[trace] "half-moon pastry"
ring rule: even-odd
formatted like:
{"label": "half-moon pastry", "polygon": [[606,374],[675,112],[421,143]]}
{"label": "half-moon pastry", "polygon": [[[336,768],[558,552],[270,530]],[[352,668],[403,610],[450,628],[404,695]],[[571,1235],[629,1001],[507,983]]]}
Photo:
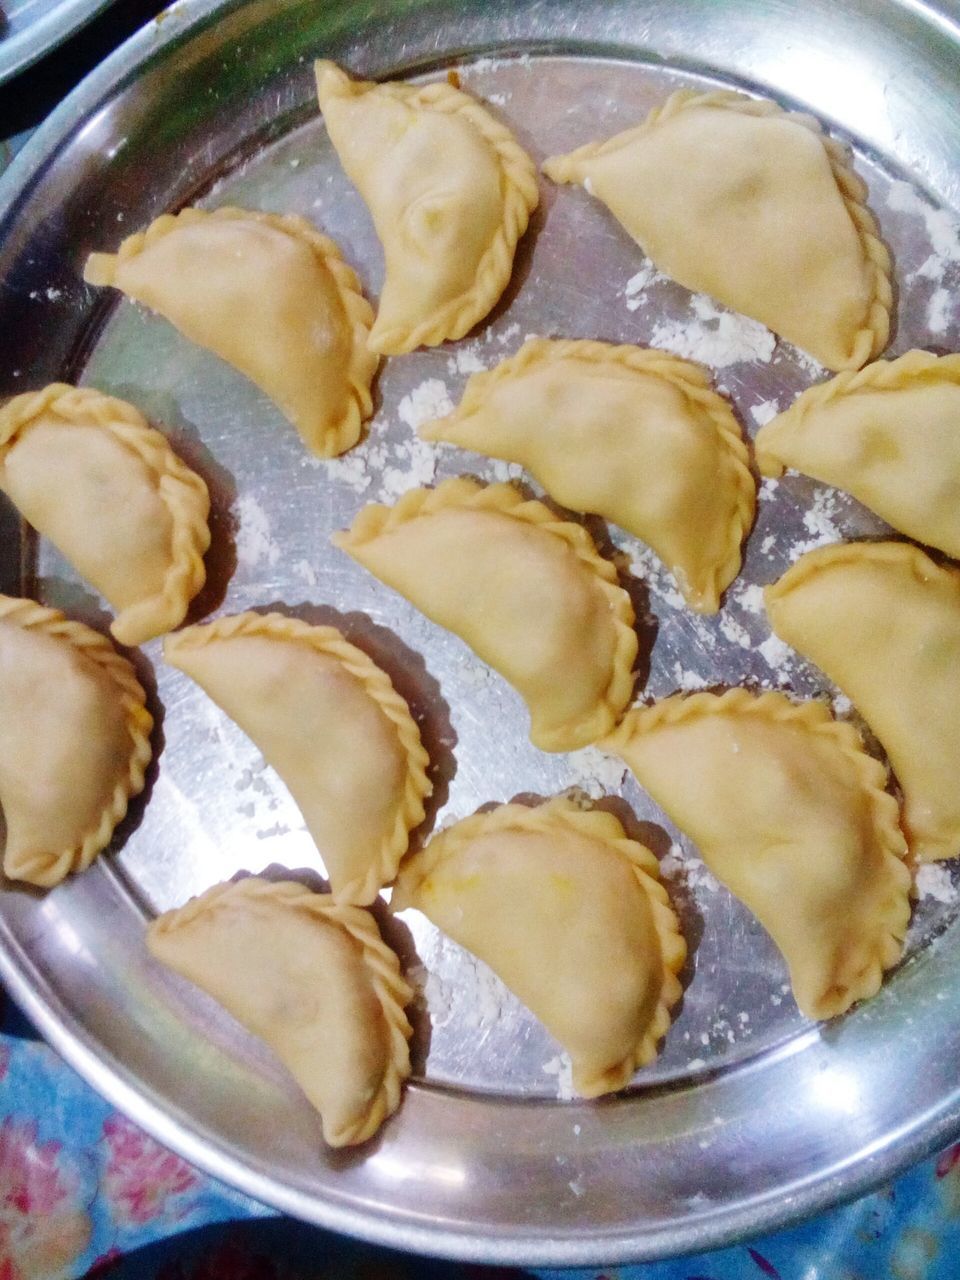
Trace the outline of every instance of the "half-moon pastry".
{"label": "half-moon pastry", "polygon": [[108,844],[131,799],[143,789],[145,770],[151,756],[150,736],[153,720],[145,705],[145,695],[130,663],[99,633],[31,600],[0,596],[0,799],[6,830],[3,869],[6,876],[42,887],[55,886],[70,873],[85,869]]}
{"label": "half-moon pastry", "polygon": [[722,593],[740,570],[742,541],[753,520],[756,488],[737,421],[727,401],[710,389],[708,376],[700,367],[658,350],[598,342],[531,339],[512,358],[469,379],[459,406],[451,415],[419,429],[423,439],[444,441],[525,466],[557,501],[574,510],[604,516],[649,544],[669,567],[689,605],[702,612],[716,612]]}
{"label": "half-moon pastry", "polygon": [[831,1018],[879,989],[884,971],[898,962],[909,918],[910,874],[902,859],[906,851],[895,799],[885,791],[886,770],[866,752],[854,727],[833,720],[824,705],[811,701],[796,705],[780,693],[755,694],[736,688],[723,694],[678,695],[631,711],[602,747],[618,754],[664,811],[696,844],[707,866],[757,917],[785,956],[797,1005],[810,1018]]}
{"label": "half-moon pastry", "polygon": [[320,851],[337,901],[366,905],[391,881],[408,844],[409,832],[424,819],[424,800],[433,790],[425,772],[430,763],[409,708],[380,668],[331,626],[315,626],[278,614],[244,613],[178,632],[165,641],[164,658],[194,679],[253,740],[291,792]]}
{"label": "half-moon pastry", "polygon": [[775,633],[822,669],[854,703],[886,751],[903,793],[903,826],[912,852],[922,860],[935,860],[960,854],[960,571],[940,566],[917,548],[905,543],[879,542],[828,546],[806,554],[764,592],[767,612]]}
{"label": "half-moon pastry", "polygon": [[526,500],[509,484],[484,485],[462,478],[406,493],[393,507],[372,504],[362,509],[348,531],[334,535],[333,542],[440,625],[456,633],[518,690],[531,712],[531,740],[544,751],[573,751],[610,731],[629,699],[634,681],[632,669],[638,646],[632,606],[612,564],[599,555],[585,528],[559,518],[540,502]]}
{"label": "half-moon pastry", "polygon": [[302,217],[226,208],[209,211],[193,208],[157,218],[146,229],[123,240],[116,254],[91,253],[83,271],[86,283],[113,286],[167,318],[185,337],[221,357],[262,389],[296,427],[308,448],[323,458],[341,454],[358,441],[362,423],[373,413],[370,387],[378,362],[365,344],[373,315],[353,271],[344,263],[337,246]]}
{"label": "half-moon pastry", "polygon": [[755,440],[757,464],[764,475],[778,477],[789,467],[847,491],[901,532],[960,558],[960,355],[937,356],[915,349],[893,361],[876,361],[856,373],[846,372],[825,383],[809,388],[786,410],[761,429]]}
{"label": "half-moon pastry", "polygon": [[157,960],[204,990],[275,1051],[321,1116],[324,1139],[334,1148],[368,1141],[399,1105],[402,1084],[410,1072],[408,1044],[411,1029],[404,1011],[413,993],[401,975],[397,957],[382,940],[372,915],[358,907],[336,904],[329,895],[314,893],[295,882],[273,882],[251,877],[214,887],[180,908],[161,915],[147,929],[147,946]]}
{"label": "half-moon pastry", "polygon": [[867,188],[851,167],[845,148],[823,134],[812,117],[784,111],[773,102],[727,91],[679,90],[653,111],[639,126],[545,162],[543,171],[557,183],[582,183],[607,206],[658,268],[691,290],[708,293],[726,305],[763,323],[831,369],[857,368],[882,350],[888,338],[892,297],[889,256],[865,203]]}
{"label": "half-moon pastry", "polygon": [[491,966],[572,1056],[574,1088],[591,1098],[626,1087],[637,1068],[653,1060],[681,990],[677,977],[687,950],[651,851],[628,837],[614,815],[600,810],[585,811],[566,798],[557,798],[536,808],[510,803],[466,819],[443,831],[404,865],[392,896],[392,911],[415,906],[440,928]]}
{"label": "half-moon pastry", "polygon": [[394,355],[461,337],[488,314],[510,280],[515,249],[539,200],[535,167],[510,131],[472,98],[443,80],[425,85],[353,81],[330,60],[315,63],[319,102],[328,133],[346,172],[369,209],[384,250],[386,271],[377,317],[369,341],[372,350]]}
{"label": "half-moon pastry", "polygon": [[178,627],[205,580],[204,555],[209,545],[209,497],[205,482],[178,458],[163,435],[152,428],[134,406],[89,388],[52,384],[40,391],[17,396],[0,408],[0,486],[36,531],[49,538],[118,613],[110,629],[119,642],[133,646]]}

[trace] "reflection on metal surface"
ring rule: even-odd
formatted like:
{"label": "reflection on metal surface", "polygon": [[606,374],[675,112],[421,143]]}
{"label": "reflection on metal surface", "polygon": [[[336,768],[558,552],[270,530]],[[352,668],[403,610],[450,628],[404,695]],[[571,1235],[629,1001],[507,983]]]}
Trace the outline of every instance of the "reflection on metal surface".
{"label": "reflection on metal surface", "polygon": [[[767,332],[664,280],[586,192],[542,186],[543,205],[518,257],[515,281],[489,321],[462,343],[385,362],[378,381],[379,411],[366,441],[332,464],[310,458],[283,417],[238,374],[129,303],[114,306],[79,282],[82,259],[189,199],[303,213],[334,236],[375,295],[383,262],[367,213],[333,157],[315,110],[309,60],[321,52],[370,75],[457,66],[464,85],[504,115],[538,159],[626,126],[677,85],[725,83],[772,88],[824,113],[863,142],[856,156],[898,267],[899,326],[894,347],[959,345],[960,240],[950,215],[918,194],[916,179],[946,204],[959,203],[960,111],[956,53],[916,4],[591,0],[551,4],[440,0],[378,4],[198,0],[133,42],[92,77],[34,139],[0,185],[0,393],[71,375],[131,400],[168,429],[181,454],[208,479],[214,511],[208,609],[284,607],[314,622],[334,622],[386,667],[419,716],[436,768],[435,825],[491,801],[576,787],[589,795],[616,794],[619,815],[659,854],[691,947],[683,1005],[660,1056],[625,1096],[597,1106],[556,1101],[563,1070],[557,1046],[490,971],[413,914],[383,924],[420,991],[412,1053],[418,1078],[398,1115],[366,1153],[324,1150],[316,1118],[263,1047],[150,963],[142,944],[144,911],[167,908],[239,870],[284,869],[316,878],[323,869],[288,793],[248,740],[150,644],[138,660],[159,717],[157,776],[124,827],[122,851],[47,897],[0,886],[0,969],[47,1033],[78,1067],[161,1139],[207,1169],[288,1212],[401,1247],[494,1261],[576,1263],[663,1256],[771,1228],[882,1178],[955,1132],[960,1113],[956,893],[949,871],[919,903],[908,962],[866,1007],[817,1034],[796,1013],[781,960],[758,924],[728,895],[618,764],[593,751],[548,757],[530,747],[520,700],[466,649],[328,545],[363,503],[465,471],[503,479],[511,469],[417,440],[416,423],[458,397],[468,374],[513,352],[529,333],[661,344],[712,364],[750,432],[823,372]],[[743,574],[716,619],[691,615],[652,556],[635,541],[587,522],[633,583],[651,695],[739,680],[830,695],[821,678],[769,635],[759,594],[802,547],[883,527],[846,497],[794,477],[765,484]],[[32,565],[37,594],[97,626],[104,607],[45,544]]]}

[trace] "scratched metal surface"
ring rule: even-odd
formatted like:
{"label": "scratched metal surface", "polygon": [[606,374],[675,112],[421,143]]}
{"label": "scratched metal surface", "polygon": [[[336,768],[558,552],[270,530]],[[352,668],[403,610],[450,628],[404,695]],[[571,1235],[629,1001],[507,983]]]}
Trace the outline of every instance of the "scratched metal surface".
{"label": "scratched metal surface", "polygon": [[99,13],[110,0],[4,0],[0,7],[0,84],[22,71],[60,44]]}
{"label": "scratched metal surface", "polygon": [[[873,1003],[825,1029],[798,1016],[778,953],[753,918],[720,887],[632,779],[595,752],[548,757],[529,745],[521,701],[468,650],[328,545],[363,503],[456,473],[503,479],[503,466],[415,441],[414,423],[430,408],[457,397],[469,371],[512,353],[529,333],[661,344],[713,363],[747,430],[824,373],[796,351],[649,272],[638,249],[586,192],[541,183],[542,201],[504,301],[466,342],[384,362],[370,436],[341,462],[312,460],[277,411],[236,373],[140,308],[104,300],[78,281],[82,258],[186,200],[306,214],[337,239],[373,297],[382,282],[382,257],[364,206],[341,172],[312,102],[308,61],[324,52],[365,73],[438,75],[455,64],[465,87],[490,103],[537,159],[631,124],[675,87],[726,84],[778,91],[784,103],[814,109],[850,140],[897,267],[899,321],[893,350],[957,344],[960,245],[948,206],[957,204],[955,45],[934,16],[904,5],[807,6],[802,22],[791,5],[552,5],[330,4],[323,18],[268,1],[250,6],[186,5],[141,35],[127,58],[88,82],[7,177],[0,208],[5,391],[66,375],[131,400],[161,425],[210,485],[214,506],[210,582],[194,617],[272,606],[339,626],[384,665],[416,710],[435,765],[436,800],[420,835],[487,802],[575,787],[609,795],[630,829],[658,852],[690,946],[683,1003],[660,1056],[624,1098],[599,1106],[556,1101],[565,1073],[558,1046],[488,972],[412,912],[385,927],[422,990],[414,1049],[416,1080],[398,1118],[362,1153],[324,1152],[316,1119],[267,1053],[202,998],[157,971],[142,950],[143,920],[244,869],[324,870],[287,791],[245,737],[149,643],[137,659],[159,718],[157,768],[113,855],[45,898],[6,885],[0,891],[0,948],[5,974],[74,1063],[140,1121],[206,1168],[299,1215],[395,1244],[464,1257],[569,1263],[659,1256],[781,1223],[875,1181],[954,1130],[960,1107],[948,1065],[960,1044],[960,997],[948,976],[957,946],[950,872],[919,902],[907,962]],[[821,676],[773,646],[754,588],[779,576],[800,545],[883,531],[881,523],[843,496],[794,476],[764,490],[742,577],[715,620],[693,616],[641,546],[595,520],[589,527],[618,562],[637,604],[647,696],[738,681],[831,696]],[[24,590],[103,628],[109,615],[48,544],[23,546]],[[7,556],[5,587],[16,587],[19,559]],[[912,107],[921,91],[930,111],[922,120]]]}

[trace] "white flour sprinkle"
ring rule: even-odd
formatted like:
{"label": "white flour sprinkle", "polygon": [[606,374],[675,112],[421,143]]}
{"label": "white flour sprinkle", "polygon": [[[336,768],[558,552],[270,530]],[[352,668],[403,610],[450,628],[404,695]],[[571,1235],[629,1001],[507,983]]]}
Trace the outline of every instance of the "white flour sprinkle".
{"label": "white flour sprinkle", "polygon": [[757,616],[763,616],[765,612],[763,596],[763,587],[758,584],[739,583],[733,588],[732,597],[737,604],[747,613]]}
{"label": "white flour sprinkle", "polygon": [[486,100],[490,103],[499,106],[505,106],[509,100],[510,95],[503,93],[494,93],[488,95]]}
{"label": "white flour sprinkle", "polygon": [[626,773],[624,764],[614,757],[606,755],[592,745],[567,755],[566,761],[567,775],[562,787],[577,787],[594,800],[602,798],[606,794],[619,791]]}
{"label": "white flour sprinkle", "polygon": [[577,1096],[574,1090],[572,1080],[572,1062],[568,1054],[562,1053],[543,1064],[541,1070],[544,1074],[557,1077],[557,1095],[560,1100],[569,1101]]}
{"label": "white flour sprinkle", "polygon": [[519,464],[500,459],[487,459],[483,464],[485,471],[495,481],[509,481],[517,479],[523,476],[523,467]]}
{"label": "white flour sprinkle", "polygon": [[780,410],[777,401],[763,401],[751,407],[750,412],[754,420],[759,426],[763,426],[777,416]]}
{"label": "white flour sprinkle", "polygon": [[924,863],[918,867],[915,879],[917,893],[920,898],[931,898],[939,902],[947,904],[956,902],[958,895],[957,890],[952,881],[949,868],[942,863]]}
{"label": "white flour sprinkle", "polygon": [[446,385],[438,379],[427,379],[402,398],[397,409],[399,418],[414,431],[425,422],[448,415],[454,409]]}
{"label": "white flour sprinkle", "polygon": [[318,577],[314,568],[308,560],[304,559],[300,559],[291,566],[294,573],[305,581],[309,586],[316,586],[318,582]]}
{"label": "white flour sprinkle", "polygon": [[695,671],[685,670],[680,662],[675,662],[673,668],[673,676],[677,689],[684,692],[690,692],[704,689],[708,687],[708,681]]}
{"label": "white flour sprinkle", "polygon": [[48,287],[45,291],[45,295],[48,301],[54,302],[60,299],[63,295],[63,290],[53,287]]}
{"label": "white flour sprinkle", "polygon": [[681,844],[673,843],[668,852],[661,860],[660,867],[663,875],[670,879],[682,878],[692,891],[702,890],[713,893],[720,889],[719,883],[699,857],[689,852]]}
{"label": "white flour sprinkle", "polygon": [[943,334],[951,321],[950,310],[951,295],[945,287],[937,287],[929,299],[927,307],[927,325],[932,333]]}
{"label": "white flour sprinkle", "polygon": [[760,500],[771,500],[775,498],[780,483],[778,479],[770,477],[765,477],[761,481],[758,491],[758,496]]}
{"label": "white flour sprinkle", "polygon": [[724,615],[719,620],[720,630],[727,639],[743,648],[749,648],[753,645],[751,638],[745,627],[739,622],[731,617]]}
{"label": "white flour sprinkle", "polygon": [[758,646],[757,650],[771,669],[779,673],[784,673],[793,660],[793,650],[776,635],[772,635]]}
{"label": "white flour sprinkle", "polygon": [[760,547],[761,555],[770,556],[775,546],[776,538],[776,534],[769,534],[764,537]]}
{"label": "white flour sprinkle", "polygon": [[419,992],[429,1012],[433,1026],[438,1029],[456,1020],[459,1025],[477,1029],[497,1022],[514,1005],[519,1009],[520,1005],[493,971],[465,950],[437,934],[435,952],[427,959],[427,965],[413,965],[406,974]]}
{"label": "white flour sprinkle", "polygon": [[668,572],[654,551],[633,540],[622,544],[624,552],[630,557],[630,570],[633,575],[643,581],[662,603],[675,610],[682,610],[687,607],[683,597],[676,589]]}
{"label": "white flour sprinkle", "polygon": [[368,459],[361,450],[355,450],[343,456],[322,462],[318,458],[316,462],[323,466],[329,478],[344,483],[356,493],[363,493],[368,489],[372,481],[372,477],[368,468]]}
{"label": "white flour sprinkle", "polygon": [[254,567],[264,562],[271,566],[275,565],[280,559],[281,549],[272,538],[268,517],[263,509],[252,495],[244,494],[237,499],[237,510],[239,518],[239,527],[236,537],[236,551],[238,563],[245,568]]}
{"label": "white flour sprinkle", "polygon": [[920,268],[918,273],[930,279],[941,279],[948,262],[960,261],[960,227],[948,210],[937,208],[926,201],[911,183],[900,181],[891,183],[887,198],[887,204],[890,209],[922,220],[934,253]]}
{"label": "white flour sprinkle", "polygon": [[776,339],[772,332],[758,322],[747,317],[720,309],[706,295],[694,295],[690,302],[695,320],[665,320],[655,326],[650,339],[650,345],[665,348],[680,356],[718,368],[753,361],[770,362],[775,349]]}
{"label": "white flour sprinkle", "polygon": [[456,352],[447,362],[448,371],[452,374],[463,374],[467,375],[487,370],[488,364],[478,355],[476,347],[465,347]]}
{"label": "white flour sprinkle", "polygon": [[383,468],[377,499],[384,502],[393,502],[409,489],[429,485],[435,477],[437,457],[433,446],[415,436],[412,440],[401,443],[396,447],[394,464]]}
{"label": "white flour sprinkle", "polygon": [[836,521],[841,512],[841,507],[837,494],[829,489],[818,489],[814,492],[811,506],[803,513],[803,525],[812,536],[809,540],[794,545],[789,552],[791,561],[795,561],[807,552],[823,545],[842,540],[843,534]]}
{"label": "white flour sprinkle", "polygon": [[665,278],[656,270],[652,264],[646,264],[627,281],[623,291],[627,307],[631,312],[636,310],[648,301],[643,295],[643,291],[653,283]]}
{"label": "white flour sprinkle", "polygon": [[831,701],[834,714],[838,717],[842,717],[850,714],[853,709],[853,705],[850,699],[840,691],[832,695]]}

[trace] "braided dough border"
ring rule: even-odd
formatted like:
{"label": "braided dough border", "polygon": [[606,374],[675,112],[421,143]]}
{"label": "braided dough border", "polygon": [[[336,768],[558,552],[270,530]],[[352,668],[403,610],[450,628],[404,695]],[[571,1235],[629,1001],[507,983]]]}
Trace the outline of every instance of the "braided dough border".
{"label": "braided dough border", "polygon": [[474,127],[495,154],[502,176],[502,224],[481,258],[472,287],[448,302],[429,320],[410,330],[399,327],[383,331],[376,321],[367,343],[373,351],[395,355],[461,338],[492,309],[506,287],[512,273],[515,250],[539,201],[535,165],[510,131],[468,95],[443,80],[419,87],[397,82],[354,81],[334,63],[323,59],[314,64],[321,112],[330,98],[360,96],[371,92],[394,99],[413,110],[424,109],[443,114],[458,114]]}
{"label": "braided dough border", "polygon": [[367,341],[373,320],[373,309],[363,295],[357,274],[344,262],[339,246],[300,215],[267,213],[226,206],[211,210],[187,207],[174,214],[161,214],[143,230],[124,239],[115,254],[90,253],[82,275],[87,284],[122,288],[117,282],[117,264],[137,256],[153,243],[184,225],[190,225],[209,219],[224,221],[254,221],[301,241],[309,247],[317,260],[332,276],[344,313],[344,320],[351,333],[351,357],[346,370],[346,400],[342,417],[326,429],[321,442],[316,446],[300,433],[305,444],[322,457],[334,457],[351,448],[360,438],[362,423],[373,414],[371,385],[380,360],[368,348]]}
{"label": "braided dough border", "polygon": [[809,416],[839,400],[861,392],[906,390],[918,385],[948,382],[960,385],[960,353],[941,356],[918,349],[913,349],[893,360],[877,360],[858,370],[845,370],[826,382],[812,386],[801,393],[789,408],[779,414],[759,431],[755,440],[757,465],[763,475],[779,478],[789,467],[777,458],[774,446],[768,445],[768,439],[774,434],[771,428],[800,430]]}
{"label": "braided dough border", "polygon": [[331,1136],[324,1130],[324,1138],[330,1146],[349,1146],[367,1141],[398,1108],[403,1081],[410,1075],[409,1040],[413,1031],[403,1009],[413,1000],[414,992],[402,975],[397,955],[383,940],[372,915],[360,907],[335,903],[329,895],[316,893],[294,881],[271,882],[255,876],[214,886],[179,908],[160,915],[148,927],[147,934],[171,934],[223,902],[223,898],[268,898],[288,908],[305,911],[347,933],[361,948],[361,959],[369,974],[371,985],[382,1011],[389,1052],[387,1070],[367,1114],[344,1132]]}
{"label": "braided dough border", "polygon": [[849,764],[869,803],[875,839],[883,862],[894,884],[903,887],[902,910],[892,901],[887,915],[879,917],[876,937],[861,953],[866,957],[861,969],[845,987],[835,987],[825,994],[821,1017],[835,1017],[859,1000],[874,996],[881,986],[883,972],[899,962],[910,915],[909,897],[911,874],[905,862],[907,847],[899,822],[899,805],[886,789],[888,776],[886,768],[866,752],[859,732],[849,723],[835,721],[826,706],[813,699],[795,703],[782,693],[771,691],[756,694],[738,686],[718,695],[713,693],[676,694],[647,706],[633,708],[614,732],[600,744],[602,749],[612,751],[630,764],[625,752],[632,738],[709,715],[758,716],[770,722],[794,725],[832,744]]}
{"label": "braided dough border", "polygon": [[752,116],[780,116],[808,130],[823,146],[835,181],[846,210],[858,234],[872,281],[872,294],[862,326],[856,333],[845,367],[855,370],[883,350],[889,339],[891,310],[893,303],[890,254],[879,237],[877,223],[866,205],[867,187],[852,168],[847,148],[827,135],[818,121],[808,114],[785,110],[770,99],[748,97],[735,91],[725,90],[705,91],[677,90],[638,125],[600,143],[589,143],[567,154],[549,158],[542,165],[544,173],[555,183],[580,183],[583,176],[578,167],[582,161],[616,151],[687,110],[701,108],[729,110]]}
{"label": "braided dough border", "polygon": [[216,620],[211,623],[187,628],[168,639],[164,655],[239,637],[265,637],[298,644],[337,661],[359,684],[395,729],[399,744],[406,761],[406,774],[392,830],[385,833],[379,849],[372,852],[372,860],[366,874],[347,883],[331,895],[338,903],[369,905],[383,886],[394,880],[400,861],[409,846],[409,834],[425,817],[424,801],[434,790],[427,774],[430,760],[408,706],[385,673],[364,652],[347,641],[338,630],[330,626],[311,625],[299,619],[275,613],[246,612]]}
{"label": "braided dough border", "polygon": [[639,646],[634,626],[635,614],[629,597],[619,583],[615,566],[600,555],[586,529],[574,522],[561,520],[540,501],[526,499],[509,483],[484,485],[465,477],[446,480],[434,489],[421,488],[406,492],[392,507],[373,503],[362,508],[347,531],[332,534],[332,544],[352,555],[354,549],[411,521],[451,508],[486,511],[511,517],[564,541],[596,582],[607,603],[616,636],[609,683],[602,701],[589,717],[534,743],[544,751],[567,751],[592,742],[610,730],[631,697],[634,682],[633,669]]}
{"label": "braided dough border", "polygon": [[582,837],[615,850],[627,859],[651,908],[662,964],[662,982],[658,1004],[638,1044],[632,1053],[595,1078],[584,1079],[574,1070],[576,1089],[583,1097],[596,1097],[626,1088],[637,1069],[650,1063],[656,1057],[658,1044],[670,1027],[671,1010],[683,994],[678,975],[686,959],[687,947],[666,890],[659,878],[659,864],[649,848],[627,837],[619,820],[613,814],[597,809],[584,810],[564,796],[555,797],[533,808],[515,803],[501,805],[492,811],[475,813],[441,832],[405,866],[391,899],[391,913],[417,905],[412,899],[423,880],[445,860],[454,857],[476,838],[502,832],[527,832],[548,835],[563,827]]}
{"label": "braided dough border", "polygon": [[473,374],[467,381],[459,406],[449,416],[423,425],[419,434],[426,440],[444,439],[444,428],[478,412],[494,387],[537,367],[571,361],[599,364],[613,362],[638,373],[658,378],[677,388],[690,405],[706,414],[716,430],[731,482],[733,503],[727,530],[727,542],[701,591],[693,591],[689,583],[677,577],[677,585],[689,605],[699,612],[712,613],[718,611],[722,593],[736,577],[742,564],[741,546],[752,525],[756,509],[756,484],[749,467],[749,456],[736,419],[728,402],[711,388],[709,373],[699,366],[656,348],[642,348],[628,344],[617,345],[593,340],[535,339],[526,341],[517,353],[489,370]]}
{"label": "braided dough border", "polygon": [[145,705],[145,694],[129,661],[117,653],[105,637],[85,625],[70,619],[59,611],[42,606],[31,600],[0,595],[0,622],[14,625],[25,631],[35,631],[69,645],[113,683],[125,717],[130,740],[130,753],[123,774],[116,780],[110,800],[103,810],[97,825],[85,834],[76,846],[52,853],[53,861],[36,859],[18,878],[43,888],[53,887],[71,873],[85,870],[109,843],[116,827],[125,817],[130,799],[143,791],[146,769],[152,754],[150,738],[154,720]]}
{"label": "braided dough border", "polygon": [[153,428],[133,405],[90,388],[79,388],[56,382],[39,391],[17,396],[0,409],[0,465],[21,436],[42,416],[49,413],[68,425],[96,425],[111,435],[124,449],[136,455],[149,471],[171,520],[170,560],[161,591],[121,610],[109,628],[119,643],[134,647],[181,624],[191,601],[204,585],[206,576],[203,557],[210,544],[208,491],[205,482],[176,455],[165,436]]}

